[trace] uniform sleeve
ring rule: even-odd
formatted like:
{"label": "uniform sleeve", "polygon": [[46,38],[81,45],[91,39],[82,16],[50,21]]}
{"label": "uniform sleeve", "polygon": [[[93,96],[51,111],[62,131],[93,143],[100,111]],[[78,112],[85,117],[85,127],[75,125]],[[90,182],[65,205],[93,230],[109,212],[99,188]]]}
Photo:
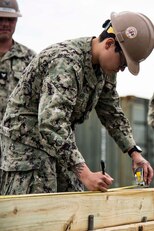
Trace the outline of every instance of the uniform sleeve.
{"label": "uniform sleeve", "polygon": [[46,146],[49,152],[54,153],[56,158],[60,158],[60,161],[65,165],[70,167],[82,162],[84,162],[84,160],[76,145],[75,140],[74,133],[71,127],[71,116],[73,108],[76,103],[77,89],[77,83],[74,69],[69,60],[63,58],[59,58],[61,59],[54,60],[48,74],[45,78],[43,84],[42,89],[39,106],[38,120],[39,122],[39,129],[41,136],[42,144]]}
{"label": "uniform sleeve", "polygon": [[111,136],[115,141],[121,149],[123,152],[127,152],[127,150],[131,147],[135,145],[135,142],[132,134],[132,130],[130,126],[130,124],[128,120],[125,116],[120,105],[119,100],[119,96],[116,90],[116,76],[108,76],[106,79],[105,85],[103,89],[102,93],[97,105],[96,106],[96,111],[101,122],[106,128]]}
{"label": "uniform sleeve", "polygon": [[149,102],[148,119],[148,124],[154,128],[154,93],[153,95]]}

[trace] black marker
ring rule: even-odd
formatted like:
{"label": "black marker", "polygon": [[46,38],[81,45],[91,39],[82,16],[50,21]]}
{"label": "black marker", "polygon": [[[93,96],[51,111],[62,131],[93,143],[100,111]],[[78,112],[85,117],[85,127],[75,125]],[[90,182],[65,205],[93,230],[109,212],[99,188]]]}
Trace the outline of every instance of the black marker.
{"label": "black marker", "polygon": [[102,174],[105,175],[105,163],[102,159],[101,162]]}

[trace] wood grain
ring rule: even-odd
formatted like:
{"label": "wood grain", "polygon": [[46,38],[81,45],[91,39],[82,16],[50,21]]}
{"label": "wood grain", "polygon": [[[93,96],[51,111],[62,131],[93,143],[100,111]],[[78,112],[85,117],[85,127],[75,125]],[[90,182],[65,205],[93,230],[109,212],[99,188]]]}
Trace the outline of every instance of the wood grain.
{"label": "wood grain", "polygon": [[[154,189],[147,188],[149,189],[129,189],[103,193],[99,192],[68,193],[41,194],[33,195],[9,196],[0,196],[0,231],[69,231],[88,231],[88,215],[94,215],[94,230],[100,229],[104,230],[106,228],[132,224],[141,222],[144,216],[147,220],[147,222],[154,221]],[[150,231],[150,228],[145,230]],[[132,230],[136,229],[127,229]]]}
{"label": "wood grain", "polygon": [[100,229],[94,230],[97,231],[141,231],[139,230],[144,231],[154,231],[154,221],[150,222],[142,223],[140,223],[128,225],[124,225],[120,226],[112,227]]}

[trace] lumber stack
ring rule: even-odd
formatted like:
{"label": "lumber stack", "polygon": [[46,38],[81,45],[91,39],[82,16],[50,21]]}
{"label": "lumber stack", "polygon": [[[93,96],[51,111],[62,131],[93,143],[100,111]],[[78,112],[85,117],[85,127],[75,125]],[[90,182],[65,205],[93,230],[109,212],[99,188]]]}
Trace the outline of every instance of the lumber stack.
{"label": "lumber stack", "polygon": [[63,193],[45,194],[10,196],[0,196],[0,231],[91,231],[89,230],[101,231],[154,231],[154,188],[149,188],[147,189],[130,189],[114,191],[115,190],[104,193],[98,192]]}

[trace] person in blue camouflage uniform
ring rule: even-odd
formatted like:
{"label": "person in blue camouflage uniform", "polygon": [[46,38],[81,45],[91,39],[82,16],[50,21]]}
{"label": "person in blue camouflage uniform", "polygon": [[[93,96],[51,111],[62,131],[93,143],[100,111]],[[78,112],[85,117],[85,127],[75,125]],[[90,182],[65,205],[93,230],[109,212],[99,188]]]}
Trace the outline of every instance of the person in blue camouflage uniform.
{"label": "person in blue camouflage uniform", "polygon": [[[123,71],[127,65],[130,72],[136,75],[139,71],[139,63],[151,53],[153,48],[154,28],[150,20],[144,15],[131,12],[123,12],[118,14],[114,13],[111,14],[111,20],[107,20],[104,25],[104,29],[99,37],[87,37],[69,40],[52,45],[40,52],[32,61],[25,70],[20,80],[10,96],[1,126],[1,147],[2,151],[1,164],[2,173],[0,189],[1,194],[23,194],[60,192],[83,191],[85,186],[87,190],[94,190],[107,191],[114,179],[108,174],[100,172],[93,172],[88,168],[82,155],[79,151],[76,144],[74,130],[76,124],[81,123],[86,119],[94,107],[101,122],[105,127],[124,153],[128,152],[132,159],[133,167],[143,166],[144,170],[144,178],[147,184],[151,183],[153,176],[153,170],[149,162],[143,158],[136,145],[129,122],[126,118],[119,104],[119,98],[116,88],[116,74],[119,70]],[[139,39],[142,44],[138,43]],[[133,56],[135,53],[135,60]]]}
{"label": "person in blue camouflage uniform", "polygon": [[21,16],[18,5],[16,1],[17,0],[0,0],[0,106],[0,121],[2,120],[5,110],[7,102],[7,99],[12,91],[16,85],[23,71],[35,55],[35,52],[27,47],[15,41],[14,41],[12,37],[15,31],[17,20],[17,18]]}
{"label": "person in blue camouflage uniform", "polygon": [[148,123],[153,129],[154,127],[154,92],[153,95],[150,100],[149,103],[148,118]]}

